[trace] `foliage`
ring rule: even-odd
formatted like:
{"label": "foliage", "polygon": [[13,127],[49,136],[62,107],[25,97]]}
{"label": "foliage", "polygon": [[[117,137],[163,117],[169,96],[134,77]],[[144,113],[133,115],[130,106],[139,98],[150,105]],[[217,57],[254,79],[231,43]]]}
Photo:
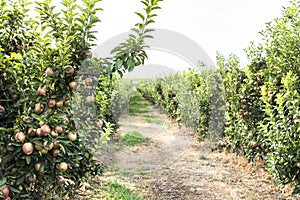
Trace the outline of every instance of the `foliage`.
{"label": "foliage", "polygon": [[299,79],[300,74],[299,67],[300,58],[298,40],[299,42],[300,30],[299,24],[300,5],[300,1],[292,1],[290,6],[283,9],[283,16],[274,20],[266,25],[266,29],[261,32],[263,39],[263,43],[256,45],[252,44],[247,50],[251,64],[245,68],[240,68],[236,57],[231,56],[227,62],[222,56],[218,56],[218,62],[221,69],[224,80],[224,85],[226,92],[226,127],[224,132],[225,138],[224,146],[229,145],[233,150],[242,152],[250,159],[254,161],[259,158],[265,160],[270,174],[277,178],[279,182],[284,184],[291,183],[295,184],[295,193],[299,192],[300,174],[300,169],[299,154],[300,150],[299,141],[300,114],[299,109],[300,90]]}
{"label": "foliage", "polygon": [[198,133],[201,139],[205,137],[208,133],[211,110],[211,90],[209,84],[209,77],[211,77],[204,73],[213,74],[215,72],[208,72],[198,73],[191,71],[187,72],[184,72],[168,76],[164,78],[144,80],[139,83],[138,89],[144,97],[156,104],[160,105],[166,112],[168,116],[186,126],[194,129],[194,131]]}
{"label": "foliage", "polygon": [[[111,101],[111,94],[114,83],[112,71],[119,73],[120,61],[126,70],[142,63],[146,57],[143,52],[146,27],[155,15],[151,11],[159,8],[156,0],[143,1],[147,15],[139,30],[136,44],[127,49],[119,49],[117,55],[110,59],[92,59],[92,54],[90,49],[94,44],[96,31],[93,27],[100,21],[96,14],[102,9],[98,7],[99,0],[83,0],[79,2],[75,0],[62,0],[60,4],[61,10],[58,11],[51,0],[38,1],[34,3],[37,19],[31,19],[28,15],[30,3],[25,0],[6,1],[0,0],[0,30],[1,34],[0,43],[0,101],[0,189],[8,186],[12,199],[49,199],[73,194],[88,173],[93,175],[101,173],[104,169],[95,161],[92,142],[96,144],[107,138],[113,127],[109,118],[110,114],[109,107],[105,103]],[[106,87],[105,98],[95,97],[94,91],[97,86],[99,91]],[[95,98],[98,104],[100,113],[95,112]],[[93,75],[88,73],[99,71]],[[104,109],[100,105],[105,105]]]}
{"label": "foliage", "polygon": [[128,114],[129,112],[129,107],[130,101],[134,95],[135,89],[135,87],[134,82],[128,79],[120,79],[116,84],[112,93],[112,100],[111,107],[113,111],[115,123],[118,124],[118,120],[121,116],[123,114]]}

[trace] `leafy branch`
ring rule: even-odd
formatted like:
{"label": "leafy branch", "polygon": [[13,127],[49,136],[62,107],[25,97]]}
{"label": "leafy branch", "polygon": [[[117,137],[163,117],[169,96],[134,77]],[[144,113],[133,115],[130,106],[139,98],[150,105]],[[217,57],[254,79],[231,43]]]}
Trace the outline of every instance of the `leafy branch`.
{"label": "leafy branch", "polygon": [[112,60],[111,64],[107,66],[106,70],[107,74],[112,74],[110,73],[117,72],[122,76],[127,71],[131,71],[137,66],[142,65],[147,57],[145,50],[148,46],[145,42],[145,38],[153,38],[149,33],[154,31],[154,29],[148,28],[149,25],[155,22],[153,18],[157,16],[154,11],[161,8],[157,4],[163,0],[142,0],[141,3],[145,5],[144,12],[145,13],[137,12],[136,13],[142,21],[135,24],[134,28],[131,29],[133,32],[126,41],[122,43],[110,52],[115,56],[110,60]]}

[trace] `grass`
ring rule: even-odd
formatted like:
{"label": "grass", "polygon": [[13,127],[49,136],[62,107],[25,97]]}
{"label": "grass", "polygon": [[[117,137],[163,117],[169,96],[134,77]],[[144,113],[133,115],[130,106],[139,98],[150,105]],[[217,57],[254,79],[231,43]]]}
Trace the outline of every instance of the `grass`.
{"label": "grass", "polygon": [[123,136],[121,136],[122,141],[128,145],[129,146],[135,146],[145,142],[149,140],[149,138],[143,136],[140,132],[136,131],[130,131],[126,132]]}
{"label": "grass", "polygon": [[104,197],[108,200],[141,200],[142,198],[137,194],[133,192],[128,188],[121,184],[116,181],[109,183],[103,187],[102,186],[102,190],[104,190],[106,194],[106,197]]}
{"label": "grass", "polygon": [[144,115],[144,121],[148,122],[146,123],[162,124],[164,123],[164,121],[157,118],[160,118],[160,116],[147,114],[148,115]]}

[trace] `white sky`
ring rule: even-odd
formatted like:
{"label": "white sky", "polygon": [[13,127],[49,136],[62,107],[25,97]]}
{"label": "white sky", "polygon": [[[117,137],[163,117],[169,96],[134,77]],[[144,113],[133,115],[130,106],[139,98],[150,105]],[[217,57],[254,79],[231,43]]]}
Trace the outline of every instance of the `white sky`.
{"label": "white sky", "polygon": [[[156,17],[156,23],[151,27],[167,29],[178,32],[187,36],[199,44],[209,55],[215,64],[216,51],[226,56],[232,53],[237,54],[244,65],[247,61],[243,49],[249,45],[251,41],[259,41],[259,36],[258,32],[265,28],[265,23],[270,21],[277,17],[281,17],[281,7],[288,5],[289,0],[208,0],[165,0],[159,5],[163,8],[158,11],[158,17]],[[134,13],[136,11],[141,11],[141,3],[137,0],[103,0],[98,4],[105,10],[100,13],[101,22],[97,28],[99,34],[97,35],[99,44],[112,37],[119,34],[130,30],[139,19]],[[157,53],[150,53],[150,63],[167,65],[184,65],[177,60],[172,63],[171,55],[167,61],[166,56],[163,64]]]}

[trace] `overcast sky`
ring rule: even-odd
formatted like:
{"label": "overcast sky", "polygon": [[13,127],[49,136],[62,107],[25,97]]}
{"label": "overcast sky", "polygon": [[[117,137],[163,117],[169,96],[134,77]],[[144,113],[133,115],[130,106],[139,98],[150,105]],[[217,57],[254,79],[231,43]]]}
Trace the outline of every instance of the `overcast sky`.
{"label": "overcast sky", "polygon": [[[158,11],[158,17],[156,17],[156,22],[152,28],[160,28],[172,30],[185,35],[193,40],[201,46],[209,55],[214,63],[217,51],[226,56],[233,52],[241,58],[242,63],[246,63],[246,58],[243,49],[249,45],[251,41],[259,41],[259,36],[258,32],[265,28],[265,23],[281,16],[282,6],[288,5],[289,0],[208,0],[189,0],[185,1],[179,0],[165,0],[159,5],[163,8]],[[105,10],[99,14],[102,21],[97,28],[99,32],[98,36],[99,44],[118,34],[128,31],[140,19],[133,13],[136,11],[141,11],[141,3],[137,0],[103,0],[98,4]],[[170,55],[165,55],[163,61],[159,57],[158,52],[151,52],[149,63],[153,64],[172,65],[185,65]]]}

